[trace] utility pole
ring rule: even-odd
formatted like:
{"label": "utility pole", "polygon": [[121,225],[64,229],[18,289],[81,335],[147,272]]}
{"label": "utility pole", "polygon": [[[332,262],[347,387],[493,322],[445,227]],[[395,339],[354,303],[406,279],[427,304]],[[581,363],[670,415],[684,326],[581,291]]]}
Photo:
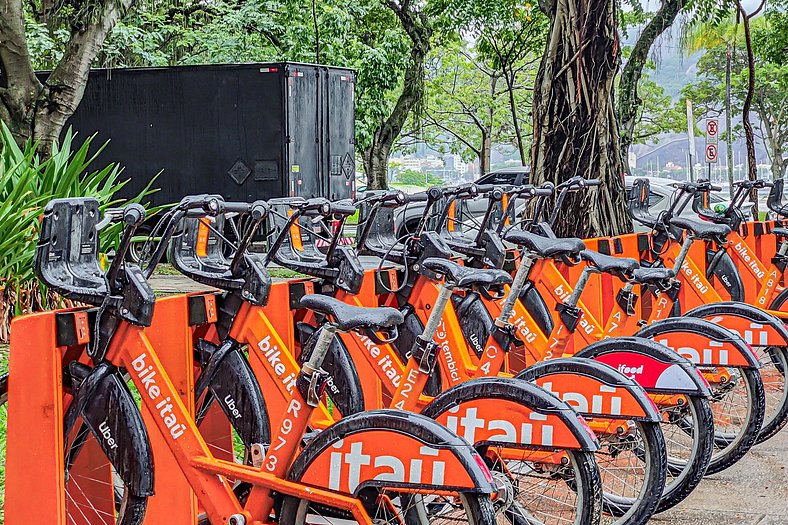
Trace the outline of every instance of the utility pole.
{"label": "utility pole", "polygon": [[734,163],[733,146],[731,98],[732,98],[731,78],[732,74],[732,47],[729,41],[726,47],[726,107],[727,159],[727,166],[730,198],[733,199],[734,193]]}
{"label": "utility pole", "polygon": [[688,140],[689,142],[689,174],[690,182],[694,182],[695,178],[694,173],[694,164],[696,157],[695,139],[694,135],[695,125],[692,102],[689,98],[686,102],[687,108]]}

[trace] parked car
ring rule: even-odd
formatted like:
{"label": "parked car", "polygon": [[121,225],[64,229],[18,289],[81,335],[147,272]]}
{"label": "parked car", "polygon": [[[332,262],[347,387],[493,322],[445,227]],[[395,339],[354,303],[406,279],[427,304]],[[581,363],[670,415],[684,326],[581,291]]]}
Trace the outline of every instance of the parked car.
{"label": "parked car", "polygon": [[[494,185],[499,186],[528,184],[530,168],[520,166],[500,169],[487,173],[473,182],[479,185]],[[407,233],[413,231],[418,224],[424,212],[424,203],[413,203],[396,210],[394,218],[397,237],[401,237]],[[464,214],[480,219],[486,211],[488,203],[487,199],[481,198],[464,200]]]}
{"label": "parked car", "polygon": [[[628,193],[630,191],[636,179],[643,178],[648,179],[650,185],[649,202],[650,210],[652,215],[657,216],[668,208],[672,202],[673,196],[676,190],[673,185],[676,181],[671,179],[652,177],[628,177],[624,178]],[[729,206],[731,201],[728,197],[728,193],[716,192],[712,192],[710,196],[711,203],[711,207],[720,211],[724,211]],[[743,211],[746,221],[753,220],[753,204],[747,201],[743,206]],[[680,216],[694,218],[698,217],[693,210],[690,203],[682,212]],[[645,232],[651,229],[639,223],[635,222],[635,232]]]}

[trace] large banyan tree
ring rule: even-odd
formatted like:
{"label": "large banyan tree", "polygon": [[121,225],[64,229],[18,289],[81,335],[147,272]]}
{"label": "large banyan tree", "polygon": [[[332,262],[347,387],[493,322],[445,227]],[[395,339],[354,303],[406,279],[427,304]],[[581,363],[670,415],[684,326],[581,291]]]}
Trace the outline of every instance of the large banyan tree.
{"label": "large banyan tree", "polygon": [[621,63],[621,50],[617,29],[617,8],[615,0],[539,0],[540,9],[551,18],[552,25],[536,82],[533,99],[534,131],[532,158],[533,182],[551,181],[557,184],[575,176],[602,179],[602,184],[598,188],[571,195],[565,200],[555,228],[556,234],[584,237],[619,234],[631,231],[632,225],[626,210],[627,202],[619,144],[619,135],[613,93],[615,76]]}

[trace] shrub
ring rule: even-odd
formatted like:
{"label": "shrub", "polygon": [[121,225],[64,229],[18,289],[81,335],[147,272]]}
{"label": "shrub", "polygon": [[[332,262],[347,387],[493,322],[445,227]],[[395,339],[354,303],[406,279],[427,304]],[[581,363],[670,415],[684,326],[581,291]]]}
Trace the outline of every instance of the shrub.
{"label": "shrub", "polygon": [[[14,316],[54,307],[67,306],[66,302],[37,280],[33,272],[33,261],[42,211],[47,202],[55,198],[78,197],[96,197],[103,208],[124,204],[115,196],[127,181],[120,181],[121,168],[112,164],[97,171],[87,171],[103,147],[90,156],[90,148],[94,137],[89,137],[79,148],[72,152],[73,135],[70,129],[48,159],[42,160],[37,153],[35,144],[29,143],[23,148],[18,147],[6,125],[1,122],[0,133],[0,229],[0,342],[8,342],[10,321]],[[118,224],[113,231],[102,232],[102,250],[106,253],[117,242],[120,229]],[[151,193],[150,186],[131,202],[138,202]]]}

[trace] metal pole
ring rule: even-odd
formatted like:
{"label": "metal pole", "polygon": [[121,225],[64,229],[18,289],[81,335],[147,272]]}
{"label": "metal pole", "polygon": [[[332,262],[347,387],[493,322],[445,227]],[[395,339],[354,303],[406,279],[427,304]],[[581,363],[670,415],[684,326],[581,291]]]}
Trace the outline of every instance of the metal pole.
{"label": "metal pole", "polygon": [[727,156],[729,189],[731,200],[734,196],[734,165],[733,144],[731,99],[732,95],[731,90],[731,81],[732,69],[731,65],[732,59],[732,48],[729,42],[726,49],[726,110]]}
{"label": "metal pole", "polygon": [[689,98],[686,100],[687,110],[688,136],[689,146],[689,158],[690,156],[689,171],[690,180],[692,183],[695,179],[694,174],[694,161],[696,157],[695,140],[694,134],[695,124],[693,112],[692,102]]}

